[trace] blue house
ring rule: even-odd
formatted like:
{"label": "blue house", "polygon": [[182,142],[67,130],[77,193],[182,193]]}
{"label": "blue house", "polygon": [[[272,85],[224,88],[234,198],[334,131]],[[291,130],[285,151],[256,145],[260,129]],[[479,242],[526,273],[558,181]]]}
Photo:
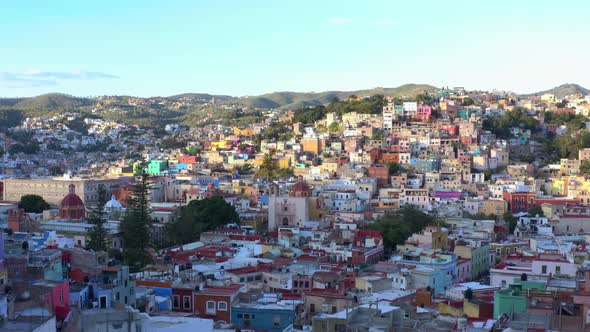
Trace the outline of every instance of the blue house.
{"label": "blue house", "polygon": [[294,321],[294,305],[278,303],[268,303],[254,302],[252,303],[241,303],[231,308],[231,323],[236,327],[244,329],[248,329],[261,330],[273,332],[281,332],[291,329]]}
{"label": "blue house", "polygon": [[173,288],[153,287],[154,293],[158,297],[168,299],[166,300],[158,301],[158,307],[159,311],[168,311],[172,309],[171,307],[172,289]]}
{"label": "blue house", "polygon": [[426,283],[438,293],[443,292],[455,283],[457,258],[454,254],[446,254],[438,250],[418,248],[417,249],[409,250],[403,253],[401,257],[394,258],[395,262],[406,265],[414,265],[418,268],[423,268],[422,271],[433,271],[425,274],[425,278],[429,280]]}

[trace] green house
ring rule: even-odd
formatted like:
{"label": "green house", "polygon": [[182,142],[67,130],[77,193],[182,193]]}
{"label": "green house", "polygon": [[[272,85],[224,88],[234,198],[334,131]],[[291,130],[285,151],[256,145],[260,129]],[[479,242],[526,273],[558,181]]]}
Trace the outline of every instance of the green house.
{"label": "green house", "polygon": [[522,313],[527,311],[528,301],[527,296],[527,290],[545,290],[545,283],[541,282],[525,281],[521,281],[520,279],[516,278],[513,283],[507,289],[499,290],[494,293],[494,318],[497,318],[504,314],[510,315],[512,313]]}
{"label": "green house", "polygon": [[148,174],[153,175],[157,175],[161,174],[164,170],[168,168],[168,161],[166,160],[151,160],[148,164],[147,170]]}

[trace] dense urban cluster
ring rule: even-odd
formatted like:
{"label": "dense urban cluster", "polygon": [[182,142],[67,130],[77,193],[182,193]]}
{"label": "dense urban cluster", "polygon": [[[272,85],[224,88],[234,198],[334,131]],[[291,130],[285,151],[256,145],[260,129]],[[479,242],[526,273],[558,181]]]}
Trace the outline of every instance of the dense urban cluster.
{"label": "dense urban cluster", "polygon": [[[590,117],[590,95],[547,93],[524,96],[502,91],[467,91],[462,88],[445,88],[412,96],[356,95],[322,104],[293,109],[216,106],[214,100],[202,100],[211,111],[193,127],[180,122],[146,126],[112,119],[107,112],[82,115],[74,109],[51,116],[29,117],[0,133],[0,327],[20,331],[170,331],[175,328],[198,331],[310,331],[317,332],[372,331],[581,331],[590,327]],[[160,99],[127,98],[127,106],[159,105]],[[231,115],[222,122],[215,119],[216,111]],[[107,106],[113,97],[101,97],[96,100]],[[121,107],[106,108],[121,117]],[[248,121],[231,121],[245,113]],[[186,107],[181,98],[171,106]]]}

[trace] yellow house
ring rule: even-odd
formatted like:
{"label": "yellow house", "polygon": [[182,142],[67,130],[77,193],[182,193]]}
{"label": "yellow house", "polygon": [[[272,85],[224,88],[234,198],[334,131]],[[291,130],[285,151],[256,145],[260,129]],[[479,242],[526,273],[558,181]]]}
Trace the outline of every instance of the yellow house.
{"label": "yellow house", "polygon": [[503,242],[498,242],[490,243],[490,249],[496,254],[496,259],[503,258],[508,255],[520,252],[522,248],[527,248],[529,245],[528,241],[512,242],[507,241]]}
{"label": "yellow house", "polygon": [[507,209],[507,202],[501,199],[491,199],[487,200],[483,200],[478,212],[486,215],[490,215],[493,214],[497,216],[503,216]]}
{"label": "yellow house", "polygon": [[321,171],[327,173],[332,174],[338,171],[338,163],[334,162],[323,162],[321,166]]}
{"label": "yellow house", "polygon": [[235,134],[233,135],[244,136],[254,136],[255,134],[255,132],[253,128],[242,128],[234,127],[233,126],[232,131]]}
{"label": "yellow house", "polygon": [[466,316],[470,318],[479,318],[483,310],[487,307],[488,311],[493,308],[493,304],[489,302],[482,301],[477,299],[470,301],[464,300],[462,304],[458,303],[454,305],[444,302],[439,302],[439,314],[447,314],[456,317],[461,317]]}
{"label": "yellow house", "polygon": [[289,168],[290,166],[290,158],[282,158],[278,160],[278,167],[281,168]]}
{"label": "yellow house", "polygon": [[225,149],[227,146],[227,142],[224,140],[218,140],[220,141],[215,141],[211,142],[211,149],[212,151],[216,151],[220,149]]}

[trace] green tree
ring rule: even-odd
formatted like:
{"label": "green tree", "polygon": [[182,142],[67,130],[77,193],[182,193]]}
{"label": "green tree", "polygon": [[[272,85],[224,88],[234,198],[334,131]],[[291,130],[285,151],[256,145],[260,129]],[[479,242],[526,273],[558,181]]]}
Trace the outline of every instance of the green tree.
{"label": "green tree", "polygon": [[437,220],[433,217],[421,211],[415,206],[407,204],[405,205],[395,212],[386,214],[372,224],[371,224],[369,228],[380,232],[383,238],[385,249],[389,252],[395,250],[397,245],[403,244],[408,237],[414,233],[418,232],[426,226],[436,224]]}
{"label": "green tree", "polygon": [[46,210],[50,209],[50,206],[41,196],[33,194],[29,194],[31,195],[26,195],[22,196],[19,202],[18,207],[25,210],[25,212],[34,213],[40,213]]}
{"label": "green tree", "polygon": [[534,206],[530,208],[529,209],[527,212],[530,217],[534,217],[538,215],[540,217],[544,217],[544,213],[541,207],[539,206]]}
{"label": "green tree", "polygon": [[518,220],[511,212],[505,212],[503,216],[503,220],[504,220],[506,224],[508,224],[509,229],[509,233],[512,234],[514,233],[514,229],[516,228]]}
{"label": "green tree", "polygon": [[63,171],[61,167],[57,165],[56,165],[49,167],[49,173],[53,176],[63,175]]}
{"label": "green tree", "polygon": [[432,105],[434,101],[433,97],[429,94],[425,92],[416,96],[416,100],[419,104]]}
{"label": "green tree", "polygon": [[200,234],[205,231],[213,229],[229,223],[239,223],[239,217],[234,207],[229,204],[221,196],[213,196],[213,197],[197,200],[190,201],[187,205],[179,209],[176,221],[166,224],[166,233],[169,241],[173,244],[178,245],[193,242],[199,240]]}
{"label": "green tree", "polygon": [[590,160],[583,160],[581,163],[579,171],[580,171],[580,173],[586,176],[590,175]]}
{"label": "green tree", "polygon": [[393,162],[392,162],[388,164],[389,170],[390,175],[402,173],[406,171],[400,164]]}
{"label": "green tree", "polygon": [[120,225],[120,229],[124,243],[123,257],[125,262],[136,270],[144,266],[150,261],[146,249],[150,243],[151,227],[151,221],[149,211],[149,194],[150,190],[149,177],[145,170],[145,163],[142,163],[141,169],[143,170],[135,184],[130,189],[131,195],[127,202],[127,208],[126,213]]}
{"label": "green tree", "polygon": [[328,129],[331,134],[335,134],[340,132],[342,127],[340,123],[338,122],[334,122],[329,125]]}
{"label": "green tree", "polygon": [[10,146],[8,150],[11,154],[16,154],[20,153],[29,154],[34,154],[38,153],[40,149],[39,146],[36,142],[33,142],[24,144],[18,143]]}
{"label": "green tree", "polygon": [[92,209],[90,217],[88,218],[88,222],[94,226],[88,231],[89,240],[88,244],[88,248],[92,249],[95,251],[106,251],[109,249],[108,240],[108,233],[104,226],[106,222],[105,203],[106,205],[106,192],[104,188],[99,188],[98,193],[98,197],[97,206],[93,209]]}
{"label": "green tree", "polygon": [[468,97],[467,97],[465,98],[464,98],[462,102],[462,106],[469,106],[474,105],[474,100],[472,98]]}
{"label": "green tree", "polygon": [[271,151],[263,156],[263,161],[255,175],[256,177],[261,178],[271,179],[278,178],[285,178],[289,177],[293,175],[293,171],[288,168],[279,168],[277,160],[274,158],[275,152],[274,150],[269,150]]}

